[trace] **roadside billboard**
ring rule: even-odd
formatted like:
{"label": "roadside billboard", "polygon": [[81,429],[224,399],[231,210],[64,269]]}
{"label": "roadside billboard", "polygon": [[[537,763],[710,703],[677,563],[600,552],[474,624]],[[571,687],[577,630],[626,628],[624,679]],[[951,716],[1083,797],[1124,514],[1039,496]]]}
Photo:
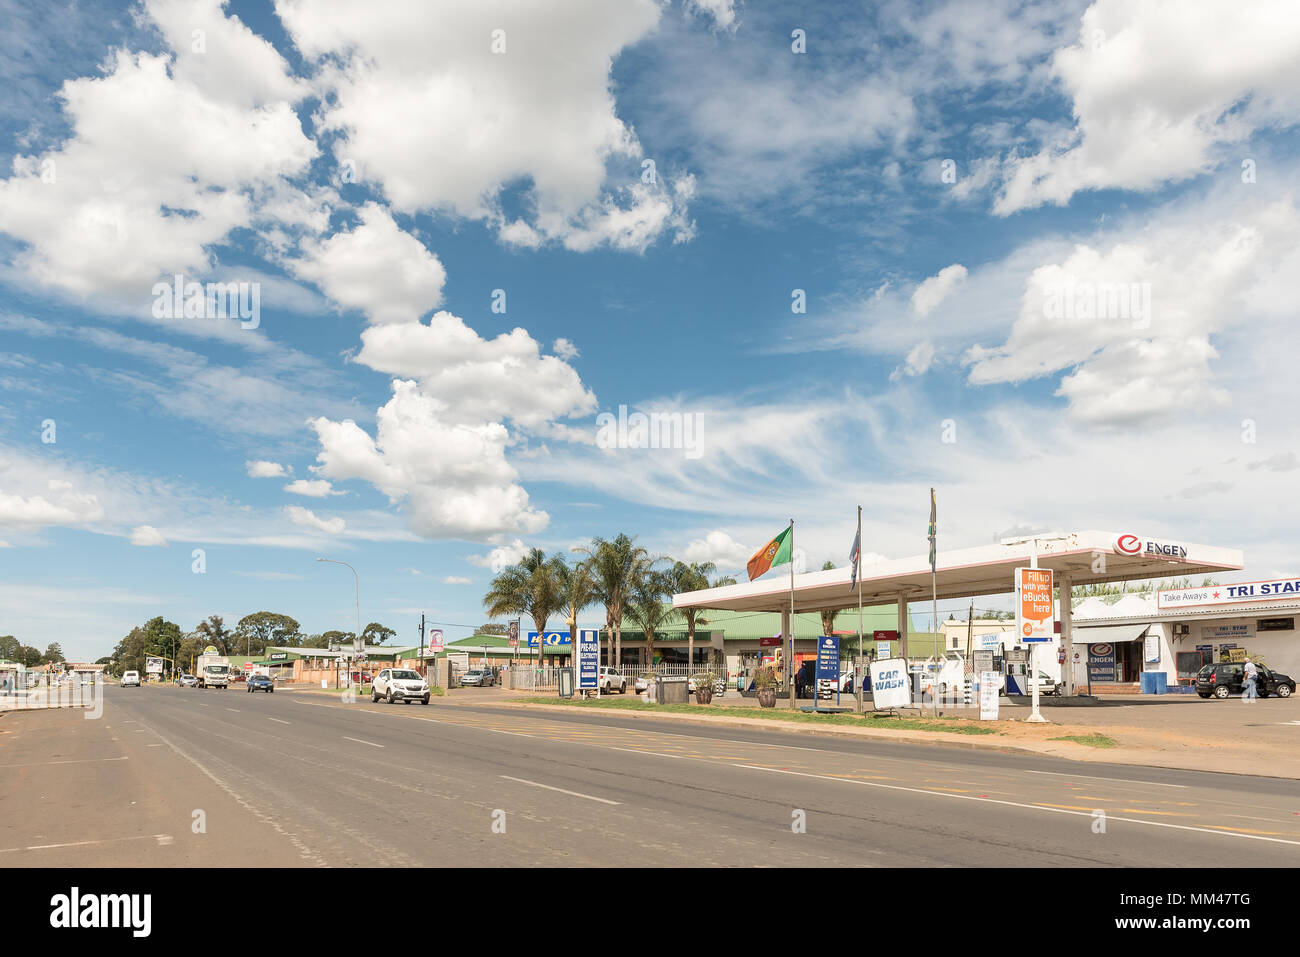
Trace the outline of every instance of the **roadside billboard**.
{"label": "roadside billboard", "polygon": [[163,665],[164,659],[160,657],[146,657],[145,672],[148,674],[161,674],[163,671]]}
{"label": "roadside billboard", "polygon": [[1020,641],[1027,643],[1052,641],[1055,633],[1054,620],[1053,573],[1051,569],[1031,568],[1017,568],[1015,582],[1017,621],[1017,635]]}

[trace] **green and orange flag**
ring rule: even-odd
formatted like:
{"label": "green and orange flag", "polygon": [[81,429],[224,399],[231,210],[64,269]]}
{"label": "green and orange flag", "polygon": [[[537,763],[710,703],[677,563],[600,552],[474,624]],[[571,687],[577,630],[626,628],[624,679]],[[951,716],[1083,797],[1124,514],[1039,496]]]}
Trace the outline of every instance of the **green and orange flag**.
{"label": "green and orange flag", "polygon": [[791,559],[791,528],[787,527],[780,533],[756,552],[749,560],[747,564],[748,575],[751,581],[770,570],[773,566],[789,563]]}

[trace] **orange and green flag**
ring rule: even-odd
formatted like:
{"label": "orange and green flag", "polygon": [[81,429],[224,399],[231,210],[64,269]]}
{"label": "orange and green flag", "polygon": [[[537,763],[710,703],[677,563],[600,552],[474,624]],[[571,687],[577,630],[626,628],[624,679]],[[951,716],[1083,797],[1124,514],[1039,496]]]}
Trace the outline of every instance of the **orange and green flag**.
{"label": "orange and green flag", "polygon": [[762,575],[775,566],[791,562],[791,549],[792,529],[788,527],[780,533],[756,552],[749,560],[747,564],[748,575],[751,581]]}

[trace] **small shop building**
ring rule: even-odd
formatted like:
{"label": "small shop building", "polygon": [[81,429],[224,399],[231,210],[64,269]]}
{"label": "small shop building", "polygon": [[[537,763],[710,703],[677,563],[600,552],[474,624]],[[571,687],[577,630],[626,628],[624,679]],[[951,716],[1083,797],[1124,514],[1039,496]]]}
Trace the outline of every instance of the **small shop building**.
{"label": "small shop building", "polygon": [[1150,594],[1129,594],[1110,602],[1100,598],[1087,598],[1075,604],[1074,671],[1079,686],[1091,685],[1093,693],[1154,691],[1158,686],[1190,691],[1201,666],[1213,662],[1250,660],[1294,677],[1300,677],[1300,646],[1295,625],[1300,615],[1300,577],[1160,590]]}

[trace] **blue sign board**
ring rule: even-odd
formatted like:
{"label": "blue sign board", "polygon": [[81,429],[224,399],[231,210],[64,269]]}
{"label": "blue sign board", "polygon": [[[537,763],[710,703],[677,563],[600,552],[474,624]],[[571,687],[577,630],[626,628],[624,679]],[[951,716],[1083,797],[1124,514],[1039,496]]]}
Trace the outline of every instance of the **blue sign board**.
{"label": "blue sign board", "polygon": [[1114,645],[1107,643],[1093,643],[1089,647],[1088,671],[1090,681],[1112,682],[1117,680],[1116,671],[1116,655]]}
{"label": "blue sign board", "polygon": [[[571,636],[568,630],[562,631],[549,631],[545,633],[544,647],[569,647],[571,643]],[[530,631],[527,635],[527,644],[530,649],[536,649],[538,642],[538,632]]]}
{"label": "blue sign board", "polygon": [[818,638],[817,677],[818,681],[827,680],[839,682],[840,673],[839,638],[835,636],[822,636]]}
{"label": "blue sign board", "polygon": [[598,678],[600,654],[599,643],[599,632],[595,629],[580,629],[578,634],[577,655],[577,690],[596,690],[598,686]]}

